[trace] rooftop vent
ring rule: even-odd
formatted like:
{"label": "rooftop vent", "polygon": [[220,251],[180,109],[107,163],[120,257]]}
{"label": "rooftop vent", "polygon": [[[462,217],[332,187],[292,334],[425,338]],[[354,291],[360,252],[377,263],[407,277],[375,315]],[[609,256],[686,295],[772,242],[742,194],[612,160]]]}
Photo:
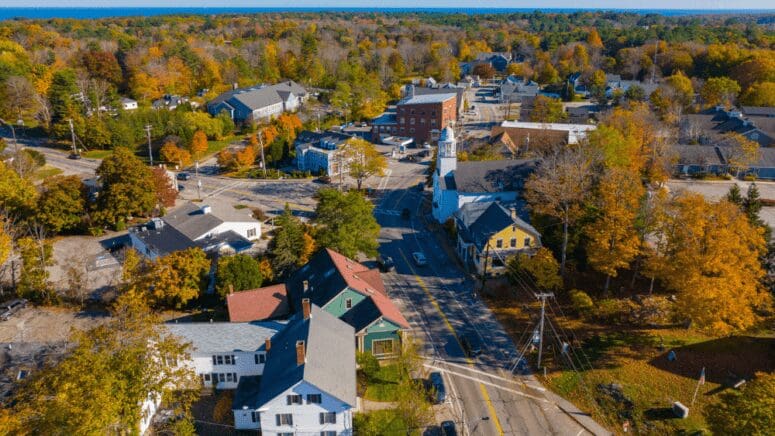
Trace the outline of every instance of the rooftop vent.
{"label": "rooftop vent", "polygon": [[207,205],[202,205],[200,209],[202,213],[203,214],[208,215],[206,214],[211,214],[212,210],[211,206]]}

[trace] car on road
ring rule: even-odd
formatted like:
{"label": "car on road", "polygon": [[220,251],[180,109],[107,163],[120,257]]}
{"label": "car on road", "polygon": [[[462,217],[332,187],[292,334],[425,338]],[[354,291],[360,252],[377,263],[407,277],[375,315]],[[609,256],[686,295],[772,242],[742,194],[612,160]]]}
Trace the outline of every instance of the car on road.
{"label": "car on road", "polygon": [[461,336],[461,345],[466,356],[471,357],[475,357],[482,353],[482,346],[478,336],[470,333],[467,333]]}
{"label": "car on road", "polygon": [[413,252],[412,255],[413,260],[416,265],[421,267],[427,265],[427,260],[425,256],[422,252]]}
{"label": "car on road", "polygon": [[407,208],[403,208],[401,213],[401,217],[406,220],[408,220],[409,219],[411,214],[409,209]]}
{"label": "car on road", "polygon": [[379,267],[380,271],[385,272],[389,272],[395,269],[395,265],[393,260],[391,257],[387,256],[378,255],[376,260]]}
{"label": "car on road", "polygon": [[431,372],[426,385],[431,397],[435,404],[443,404],[446,400],[446,391],[444,382],[441,372]]}
{"label": "car on road", "polygon": [[181,192],[185,190],[185,186],[180,184],[178,186],[178,191]]}
{"label": "car on road", "polygon": [[68,155],[68,159],[77,160],[81,159],[82,157],[80,154],[76,153],[72,153]]}
{"label": "car on road", "polygon": [[22,309],[27,305],[27,299],[14,299],[7,302],[0,304],[0,320],[6,321],[13,315]]}
{"label": "car on road", "polygon": [[177,179],[180,180],[186,181],[190,179],[191,178],[191,174],[186,172],[181,172],[176,175]]}
{"label": "car on road", "polygon": [[457,433],[455,423],[452,421],[445,421],[441,423],[441,428],[443,432],[444,436],[457,436]]}

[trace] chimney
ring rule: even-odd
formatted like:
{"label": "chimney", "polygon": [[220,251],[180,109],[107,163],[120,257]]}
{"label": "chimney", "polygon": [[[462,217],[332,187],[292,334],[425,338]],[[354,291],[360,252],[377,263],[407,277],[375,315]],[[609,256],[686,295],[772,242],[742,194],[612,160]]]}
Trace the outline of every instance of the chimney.
{"label": "chimney", "polygon": [[268,353],[270,351],[271,347],[271,338],[266,338],[265,341],[265,351]]}
{"label": "chimney", "polygon": [[305,341],[301,340],[300,340],[296,342],[296,358],[297,366],[302,366],[305,362]]}
{"label": "chimney", "polygon": [[238,88],[238,83],[236,82],[235,81],[232,85],[233,90],[237,90]]}
{"label": "chimney", "polygon": [[517,211],[515,207],[511,207],[513,208],[510,208],[510,214],[512,219],[516,219],[517,217]]}
{"label": "chimney", "polygon": [[310,318],[311,310],[310,301],[308,298],[304,298],[303,300],[302,298],[302,306],[303,318],[306,320]]}
{"label": "chimney", "polygon": [[306,293],[308,291],[309,287],[309,282],[308,280],[304,280],[303,283],[303,292]]}

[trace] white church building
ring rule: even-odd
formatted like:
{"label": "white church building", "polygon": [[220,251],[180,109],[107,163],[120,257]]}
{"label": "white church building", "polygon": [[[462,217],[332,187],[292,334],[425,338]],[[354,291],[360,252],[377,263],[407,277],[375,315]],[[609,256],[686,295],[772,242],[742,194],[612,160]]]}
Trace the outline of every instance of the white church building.
{"label": "white church building", "polygon": [[498,201],[499,202],[513,204],[518,208],[522,206],[521,193],[526,179],[535,169],[538,163],[536,159],[518,160],[474,161],[458,162],[456,154],[457,143],[452,127],[446,127],[439,137],[436,169],[433,175],[433,192],[432,215],[440,223],[444,223],[466,203]]}

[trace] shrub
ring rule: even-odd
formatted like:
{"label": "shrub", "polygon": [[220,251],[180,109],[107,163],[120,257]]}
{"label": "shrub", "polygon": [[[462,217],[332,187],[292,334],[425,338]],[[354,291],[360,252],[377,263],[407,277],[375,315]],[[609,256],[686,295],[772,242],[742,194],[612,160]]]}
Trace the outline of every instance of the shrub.
{"label": "shrub", "polygon": [[756,181],[756,174],[750,173],[748,174],[747,174],[742,178],[746,181]]}
{"label": "shrub", "polygon": [[621,324],[629,322],[635,309],[637,308],[635,304],[628,299],[604,299],[597,302],[594,312],[594,316],[598,321],[609,324]]}
{"label": "shrub", "polygon": [[233,395],[233,391],[222,391],[213,409],[213,420],[217,423],[232,425],[234,416],[232,411]]}
{"label": "shrub", "polygon": [[116,222],[115,226],[115,230],[118,231],[122,231],[126,230],[126,223],[124,219],[122,218],[121,218]]}
{"label": "shrub", "polygon": [[573,289],[569,293],[572,305],[577,314],[583,317],[587,317],[591,312],[594,306],[593,300],[591,298],[586,292],[577,289]]}
{"label": "shrub", "polygon": [[251,209],[252,211],[253,218],[260,221],[265,221],[269,218],[266,214],[261,208],[256,207]]}
{"label": "shrub", "polygon": [[367,380],[373,380],[380,368],[379,362],[376,357],[372,354],[368,352],[359,352],[356,357],[356,361]]}
{"label": "shrub", "polygon": [[648,296],[640,299],[640,305],[633,311],[633,321],[641,325],[660,325],[669,323],[672,319],[672,304],[665,296]]}

